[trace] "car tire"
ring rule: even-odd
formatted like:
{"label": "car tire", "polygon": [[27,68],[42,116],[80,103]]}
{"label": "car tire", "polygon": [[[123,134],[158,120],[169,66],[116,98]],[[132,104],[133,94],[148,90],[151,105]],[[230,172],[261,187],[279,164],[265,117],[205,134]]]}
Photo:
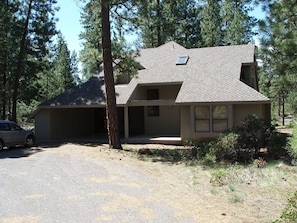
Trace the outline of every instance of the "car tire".
{"label": "car tire", "polygon": [[30,135],[28,136],[27,137],[25,146],[28,147],[30,147],[34,145],[35,144],[35,140],[34,136]]}
{"label": "car tire", "polygon": [[4,146],[4,144],[2,140],[0,138],[0,151],[3,150]]}

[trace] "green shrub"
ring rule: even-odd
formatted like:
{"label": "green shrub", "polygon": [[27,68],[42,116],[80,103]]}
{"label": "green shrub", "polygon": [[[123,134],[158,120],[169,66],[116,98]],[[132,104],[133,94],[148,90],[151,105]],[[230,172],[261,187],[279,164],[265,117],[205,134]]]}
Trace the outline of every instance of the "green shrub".
{"label": "green shrub", "polygon": [[[217,162],[224,161],[239,162],[246,163],[252,161],[252,157],[257,157],[259,153],[261,148],[270,145],[271,152],[276,154],[280,152],[278,149],[281,145],[284,149],[286,139],[277,134],[274,127],[268,122],[254,115],[250,115],[243,120],[241,126],[230,129],[225,132],[219,136],[216,140],[200,142],[198,141],[191,141],[192,149],[192,157],[196,159],[202,159],[204,164],[213,164]],[[269,140],[274,140],[269,144]],[[297,148],[296,153],[297,155]]]}
{"label": "green shrub", "polygon": [[272,132],[272,133],[269,140],[267,144],[267,149],[269,157],[273,159],[278,159],[283,157],[287,155],[287,138],[288,138],[286,134],[277,132],[275,131],[276,132]]}
{"label": "green shrub", "polygon": [[287,149],[288,153],[294,162],[295,161],[297,160],[297,125],[296,123],[293,129],[293,134],[291,138],[289,140],[289,145]]}
{"label": "green shrub", "polygon": [[275,223],[290,223],[297,222],[297,191],[296,191],[293,196],[288,201],[288,203],[284,210],[282,212],[281,216],[279,220],[275,221]]}
{"label": "green shrub", "polygon": [[210,146],[212,142],[210,141],[204,141],[188,140],[185,144],[192,147],[192,158],[197,159],[203,159],[209,151]]}
{"label": "green shrub", "polygon": [[256,155],[259,153],[261,148],[266,146],[269,140],[272,133],[273,132],[275,132],[275,127],[271,125],[272,124],[264,119],[260,118],[259,118],[255,115],[249,115],[243,120],[241,124],[242,130],[242,142],[244,145],[245,149],[247,149],[251,151]]}
{"label": "green shrub", "polygon": [[202,163],[207,166],[214,166],[212,165],[216,164],[216,160],[217,160],[215,155],[213,155],[209,153],[207,153],[203,158]]}
{"label": "green shrub", "polygon": [[239,134],[233,132],[229,132],[225,134],[222,134],[211,147],[209,150],[209,152],[210,154],[215,156],[217,161],[226,160],[232,160],[236,161],[238,152],[240,148],[239,140],[240,136]]}
{"label": "green shrub", "polygon": [[210,181],[210,182],[212,185],[216,185],[220,186],[227,185],[229,183],[228,180],[228,170],[223,168],[219,168],[221,169],[216,169],[210,174],[212,175]]}

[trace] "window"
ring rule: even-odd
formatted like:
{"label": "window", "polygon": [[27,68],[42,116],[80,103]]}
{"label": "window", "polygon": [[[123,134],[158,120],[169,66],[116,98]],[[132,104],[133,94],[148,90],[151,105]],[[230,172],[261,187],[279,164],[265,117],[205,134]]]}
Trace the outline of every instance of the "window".
{"label": "window", "polygon": [[159,89],[147,89],[147,100],[158,100],[159,98]]}
{"label": "window", "polygon": [[224,131],[228,129],[228,117],[227,106],[212,106],[212,128],[214,132],[220,132]]}
{"label": "window", "polygon": [[189,56],[180,56],[177,61],[176,64],[177,65],[186,65],[189,58]]}
{"label": "window", "polygon": [[[147,89],[147,99],[150,100],[159,100],[159,89]],[[147,115],[151,117],[158,116],[159,116],[159,106],[148,106],[147,109]]]}
{"label": "window", "polygon": [[198,132],[222,132],[228,129],[228,110],[227,106],[223,105],[218,105],[214,106],[195,106],[195,111],[194,109],[195,115],[195,131]]}
{"label": "window", "polygon": [[209,106],[196,106],[195,109],[195,131],[198,132],[209,132],[210,130],[210,119]]}

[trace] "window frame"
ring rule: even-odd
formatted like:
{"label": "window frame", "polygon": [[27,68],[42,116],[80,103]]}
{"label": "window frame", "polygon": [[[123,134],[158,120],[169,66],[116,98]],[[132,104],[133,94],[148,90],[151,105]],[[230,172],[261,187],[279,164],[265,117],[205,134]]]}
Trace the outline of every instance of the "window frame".
{"label": "window frame", "polygon": [[[194,116],[195,122],[194,124],[195,132],[210,132],[211,128],[210,129],[211,123],[210,110],[209,106],[205,106],[205,105],[203,106],[194,106]],[[197,119],[196,115],[196,107],[201,107],[199,108],[203,107],[207,108],[208,112],[208,117],[206,118],[201,117],[201,118],[198,117]],[[197,130],[197,122],[199,122],[200,121],[206,121],[204,122],[208,121],[208,130]]]}
{"label": "window frame", "polygon": [[[227,130],[228,128],[228,106],[226,105],[213,105],[212,107],[211,105],[212,115],[212,132],[222,132]],[[226,111],[225,117],[219,118],[221,117],[214,117],[214,109],[217,107],[225,107]],[[226,126],[226,128],[222,130],[215,130],[215,122],[217,121],[224,121],[224,123]]]}
{"label": "window frame", "polygon": [[[217,104],[215,105],[195,105],[193,106],[194,118],[194,132],[197,133],[220,133],[228,129],[229,127],[229,106],[225,104]],[[196,107],[208,107],[209,115],[209,119],[205,118],[197,118],[196,115]],[[197,120],[208,120],[209,130],[207,131],[200,131],[197,127]],[[217,107],[221,107],[219,106],[225,107],[226,114],[221,118],[217,117],[215,117],[214,113],[214,109]],[[217,129],[215,126],[215,122],[217,122],[218,121],[224,121],[224,125],[226,126],[226,129],[222,130],[215,130]]]}

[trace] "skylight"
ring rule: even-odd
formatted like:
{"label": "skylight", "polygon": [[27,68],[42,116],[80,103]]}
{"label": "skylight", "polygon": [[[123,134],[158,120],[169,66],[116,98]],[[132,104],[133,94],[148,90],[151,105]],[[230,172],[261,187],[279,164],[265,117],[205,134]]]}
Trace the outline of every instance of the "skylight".
{"label": "skylight", "polygon": [[186,65],[189,58],[189,56],[180,56],[177,61],[176,64],[177,65]]}

